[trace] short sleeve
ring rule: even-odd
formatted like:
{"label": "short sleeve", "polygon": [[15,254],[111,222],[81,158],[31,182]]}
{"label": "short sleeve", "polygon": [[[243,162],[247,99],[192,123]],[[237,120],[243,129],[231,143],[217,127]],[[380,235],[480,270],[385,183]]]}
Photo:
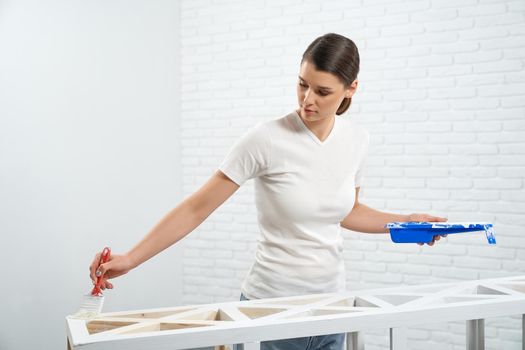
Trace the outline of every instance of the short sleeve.
{"label": "short sleeve", "polygon": [[361,151],[359,163],[357,171],[355,175],[354,183],[356,188],[361,186],[363,182],[364,166],[365,168],[366,159],[368,155],[368,152],[370,140],[369,132],[368,131],[363,129],[364,131],[363,142],[363,146]]}
{"label": "short sleeve", "polygon": [[260,123],[245,133],[231,148],[219,167],[222,172],[233,181],[240,186],[249,179],[257,177],[263,174],[268,168],[270,163],[271,147],[271,142],[269,132],[265,124]]}

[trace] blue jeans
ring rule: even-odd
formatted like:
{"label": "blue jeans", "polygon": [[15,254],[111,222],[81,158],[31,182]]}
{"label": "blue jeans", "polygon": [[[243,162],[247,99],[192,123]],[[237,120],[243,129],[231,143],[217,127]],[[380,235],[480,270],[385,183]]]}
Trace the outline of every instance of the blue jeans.
{"label": "blue jeans", "polygon": [[[264,341],[260,343],[260,349],[263,350],[342,350],[344,346],[345,334],[341,333],[342,334],[336,334],[297,338],[268,341]],[[234,350],[244,350],[243,344],[234,344]],[[240,300],[249,300],[242,293]]]}

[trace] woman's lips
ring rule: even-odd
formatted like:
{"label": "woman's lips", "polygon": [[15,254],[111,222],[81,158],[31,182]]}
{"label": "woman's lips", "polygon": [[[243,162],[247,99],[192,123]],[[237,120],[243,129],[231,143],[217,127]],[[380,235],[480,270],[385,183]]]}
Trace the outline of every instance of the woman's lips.
{"label": "woman's lips", "polygon": [[304,111],[307,113],[315,113],[315,111],[304,108]]}

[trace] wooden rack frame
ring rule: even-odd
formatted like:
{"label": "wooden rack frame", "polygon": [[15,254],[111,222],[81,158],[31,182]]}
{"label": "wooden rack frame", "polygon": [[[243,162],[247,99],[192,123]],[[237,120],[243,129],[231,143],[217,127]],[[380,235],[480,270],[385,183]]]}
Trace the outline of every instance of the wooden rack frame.
{"label": "wooden rack frame", "polygon": [[[359,336],[359,331],[390,328],[390,350],[402,350],[406,348],[405,327],[433,323],[465,320],[467,327],[467,350],[484,350],[484,318],[525,314],[525,276],[471,281],[466,282],[377,289],[333,294],[318,294],[281,298],[267,299],[120,312],[104,313],[91,320],[81,320],[67,317],[68,348],[74,350],[112,350],[117,349],[136,350],[140,349],[163,350],[189,349],[212,346],[226,348],[232,344],[245,343],[244,350],[259,349],[260,341],[338,333],[347,333],[347,350],[364,349],[363,339]],[[525,332],[525,317],[522,328]]]}

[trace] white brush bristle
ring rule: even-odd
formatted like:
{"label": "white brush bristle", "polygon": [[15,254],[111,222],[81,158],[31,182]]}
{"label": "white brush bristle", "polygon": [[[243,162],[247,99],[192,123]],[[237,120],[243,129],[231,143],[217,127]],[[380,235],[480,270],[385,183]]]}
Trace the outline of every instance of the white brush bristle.
{"label": "white brush bristle", "polygon": [[104,296],[94,296],[90,294],[85,294],[83,300],[79,310],[75,314],[70,317],[74,318],[83,319],[88,319],[96,317],[101,312],[103,305],[104,300]]}

